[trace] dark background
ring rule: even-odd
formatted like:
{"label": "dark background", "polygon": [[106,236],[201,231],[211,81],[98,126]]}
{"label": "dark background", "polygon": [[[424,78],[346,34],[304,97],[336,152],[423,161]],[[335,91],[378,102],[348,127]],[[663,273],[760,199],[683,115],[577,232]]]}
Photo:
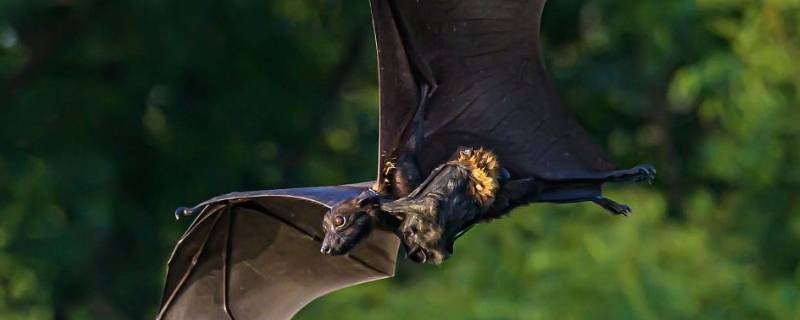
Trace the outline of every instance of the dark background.
{"label": "dark background", "polygon": [[[149,319],[155,315],[169,250],[189,222],[173,220],[172,209],[231,191],[334,184],[370,180],[375,174],[377,111],[375,55],[367,0],[177,1],[1,0],[0,11],[0,319]],[[563,97],[582,123],[621,167],[650,162],[660,169],[656,185],[612,188],[608,194],[635,207],[632,218],[612,217],[593,205],[535,205],[519,209],[509,218],[476,228],[458,242],[455,256],[440,268],[402,263],[396,278],[341,291],[313,303],[298,318],[317,319],[387,318],[512,319],[800,318],[800,113],[800,5],[795,1],[676,0],[551,0],[544,11],[543,32],[546,62]]]}

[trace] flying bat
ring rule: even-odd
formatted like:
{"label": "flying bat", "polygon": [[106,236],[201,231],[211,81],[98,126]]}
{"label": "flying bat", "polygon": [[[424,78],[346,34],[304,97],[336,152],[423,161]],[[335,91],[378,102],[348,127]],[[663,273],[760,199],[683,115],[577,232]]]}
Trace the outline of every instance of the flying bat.
{"label": "flying bat", "polygon": [[602,187],[605,182],[653,180],[655,169],[646,165],[618,171],[565,108],[545,70],[540,53],[539,26],[545,0],[369,0],[377,48],[380,102],[378,171],[376,181],[337,186],[232,193],[209,200],[191,208],[179,208],[175,215],[196,215],[194,222],[179,240],[169,260],[166,282],[158,319],[288,319],[315,298],[340,288],[393,276],[400,245],[404,245],[406,254],[412,261],[440,263],[452,253],[453,241],[475,224],[499,217],[521,205],[537,202],[561,203],[591,201],[616,214],[628,214],[631,208],[602,196]]}

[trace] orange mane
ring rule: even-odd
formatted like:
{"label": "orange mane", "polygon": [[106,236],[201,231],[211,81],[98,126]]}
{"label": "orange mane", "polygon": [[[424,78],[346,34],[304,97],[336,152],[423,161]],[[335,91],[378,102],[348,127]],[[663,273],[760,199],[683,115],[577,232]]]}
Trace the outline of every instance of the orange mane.
{"label": "orange mane", "polygon": [[470,186],[468,192],[484,207],[488,207],[494,202],[495,196],[499,188],[498,178],[500,174],[500,165],[496,155],[492,152],[483,148],[461,151],[458,158],[450,162],[470,169]]}

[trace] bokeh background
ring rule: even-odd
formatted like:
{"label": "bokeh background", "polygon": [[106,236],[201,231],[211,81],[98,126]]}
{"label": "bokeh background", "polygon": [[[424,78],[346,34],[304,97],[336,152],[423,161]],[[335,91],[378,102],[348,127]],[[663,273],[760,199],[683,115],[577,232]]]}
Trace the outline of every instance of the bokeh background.
{"label": "bokeh background", "polygon": [[[172,209],[230,191],[333,184],[370,180],[375,172],[377,109],[375,57],[367,0],[179,1],[149,0],[1,0],[0,13],[0,319],[151,319],[157,310],[168,252],[189,221],[174,221]],[[655,185],[611,188],[610,195],[635,207],[632,218],[612,217],[594,205],[535,205],[516,210],[509,218],[475,228],[458,242],[455,256],[440,268],[401,263],[397,278],[344,290],[323,298],[301,312],[298,319],[800,319],[800,19],[800,2],[791,0],[551,0],[545,10],[543,28],[546,63],[563,97],[582,123],[621,167],[650,161],[660,169]]]}

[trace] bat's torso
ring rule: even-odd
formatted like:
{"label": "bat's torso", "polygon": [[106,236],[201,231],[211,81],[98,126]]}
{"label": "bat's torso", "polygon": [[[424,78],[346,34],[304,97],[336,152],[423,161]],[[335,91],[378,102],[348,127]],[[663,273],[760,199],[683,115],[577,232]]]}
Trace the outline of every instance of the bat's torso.
{"label": "bat's torso", "polygon": [[382,205],[385,211],[397,213],[403,220],[399,232],[411,259],[420,262],[442,263],[452,252],[453,243],[460,232],[482,219],[483,215],[490,206],[499,187],[497,179],[500,168],[492,153],[485,150],[469,150],[460,154],[457,160],[450,161],[436,168],[428,178],[407,197]]}

